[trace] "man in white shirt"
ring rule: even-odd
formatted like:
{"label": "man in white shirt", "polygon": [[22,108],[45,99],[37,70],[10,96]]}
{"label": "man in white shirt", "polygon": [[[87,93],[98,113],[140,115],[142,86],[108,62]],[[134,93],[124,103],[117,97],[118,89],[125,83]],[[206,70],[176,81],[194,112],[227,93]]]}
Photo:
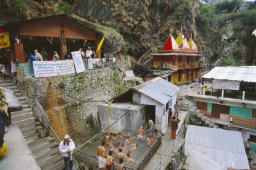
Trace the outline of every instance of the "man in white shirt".
{"label": "man in white shirt", "polygon": [[72,170],[73,166],[73,155],[72,155],[74,148],[75,150],[75,145],[73,141],[70,139],[69,135],[65,135],[64,140],[60,142],[59,147],[59,151],[62,155],[64,159],[65,166],[65,170]]}
{"label": "man in white shirt", "polygon": [[100,156],[98,156],[99,166],[99,170],[106,170],[106,159],[104,157]]}

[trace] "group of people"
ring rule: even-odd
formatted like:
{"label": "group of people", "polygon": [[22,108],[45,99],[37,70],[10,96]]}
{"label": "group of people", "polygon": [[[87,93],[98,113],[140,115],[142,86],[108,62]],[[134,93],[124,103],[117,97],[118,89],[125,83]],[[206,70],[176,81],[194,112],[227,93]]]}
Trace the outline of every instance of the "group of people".
{"label": "group of people", "polygon": [[[49,55],[43,46],[40,53],[39,53],[37,49],[34,50],[34,54],[33,54],[30,52],[29,52],[26,54],[25,55],[27,61],[48,61],[49,59],[50,53]],[[57,61],[55,60],[60,60],[60,58],[57,52],[58,51],[54,51],[53,53],[52,60]]]}
{"label": "group of people", "polygon": [[[154,124],[152,120],[149,120],[147,125],[143,129],[143,125],[137,129],[137,133],[136,136],[130,137],[132,136],[127,136],[124,143],[121,144],[118,140],[119,139],[123,139],[124,137],[120,132],[117,134],[112,134],[108,132],[107,131],[106,137],[107,138],[103,139],[101,144],[97,149],[97,153],[99,161],[99,169],[102,170],[111,170],[113,166],[117,166],[117,170],[123,170],[124,165],[125,161],[127,163],[134,162],[132,163],[137,163],[137,161],[132,158],[132,151],[136,150],[141,144],[137,142],[131,143],[131,140],[137,138],[138,142],[146,140],[145,141],[146,145],[149,147],[151,146],[153,142],[156,137],[160,137],[162,135],[154,128]],[[109,150],[108,154],[105,153],[106,149],[108,146],[110,150]],[[116,140],[117,140],[114,144],[112,142]],[[154,134],[150,134],[151,131]],[[113,158],[116,158],[116,162],[114,161],[115,159]]]}
{"label": "group of people", "polygon": [[[60,57],[56,50],[55,52],[54,50],[53,55],[49,52],[49,55],[48,53],[43,46],[40,53],[37,49],[35,49],[33,55],[31,52],[25,53],[26,60],[29,61],[47,61],[51,60],[55,61],[60,60]],[[87,48],[86,53],[81,47],[79,50],[81,54],[82,59],[87,59],[96,58],[96,55],[95,51],[90,48],[92,47],[88,47],[88,50]],[[67,60],[72,60],[72,57],[70,49],[67,49],[67,53],[64,55],[64,59]]]}

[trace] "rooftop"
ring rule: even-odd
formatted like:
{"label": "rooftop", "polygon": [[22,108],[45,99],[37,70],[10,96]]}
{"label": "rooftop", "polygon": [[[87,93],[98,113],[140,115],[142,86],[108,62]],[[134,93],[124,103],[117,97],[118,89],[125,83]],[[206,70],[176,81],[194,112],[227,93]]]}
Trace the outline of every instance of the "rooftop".
{"label": "rooftop", "polygon": [[236,131],[231,131],[219,129],[203,127],[197,126],[189,125],[186,133],[185,142],[185,155],[188,155],[190,151],[194,150],[196,152],[203,155],[210,161],[213,161],[223,166],[231,168],[240,169],[250,169],[246,153],[245,152],[244,145],[241,133]]}
{"label": "rooftop", "polygon": [[208,73],[203,76],[203,78],[210,78],[224,80],[240,81],[251,82],[256,82],[256,78],[255,80],[256,74],[256,66],[229,66],[227,67],[216,67],[213,69]]}

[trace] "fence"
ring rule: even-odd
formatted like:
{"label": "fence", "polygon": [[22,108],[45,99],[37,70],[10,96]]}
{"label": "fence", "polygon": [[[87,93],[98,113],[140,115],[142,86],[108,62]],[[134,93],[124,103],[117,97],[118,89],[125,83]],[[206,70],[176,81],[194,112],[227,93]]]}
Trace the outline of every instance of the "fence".
{"label": "fence", "polygon": [[[115,67],[116,65],[116,59],[114,58],[101,58],[99,59],[84,59],[83,62],[85,69],[86,70],[95,69],[108,68]],[[23,67],[24,69],[24,76],[34,76],[34,73],[33,66],[32,62],[16,62],[16,67]]]}
{"label": "fence", "polygon": [[147,164],[153,156],[159,147],[160,147],[161,143],[161,137],[157,137],[152,144],[141,158],[138,162],[133,168],[133,170],[143,170],[146,166]]}

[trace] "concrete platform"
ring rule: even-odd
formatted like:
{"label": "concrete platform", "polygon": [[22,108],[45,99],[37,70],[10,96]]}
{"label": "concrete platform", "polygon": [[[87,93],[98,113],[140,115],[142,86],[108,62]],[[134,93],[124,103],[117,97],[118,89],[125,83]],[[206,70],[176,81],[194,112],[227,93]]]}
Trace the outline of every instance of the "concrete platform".
{"label": "concrete platform", "polygon": [[40,168],[33,157],[31,152],[27,145],[26,141],[23,136],[18,126],[14,125],[10,125],[12,126],[8,126],[8,130],[9,130],[7,134],[5,134],[4,139],[7,143],[8,145],[8,149],[7,153],[4,157],[0,159],[0,169],[3,170],[40,170]]}

